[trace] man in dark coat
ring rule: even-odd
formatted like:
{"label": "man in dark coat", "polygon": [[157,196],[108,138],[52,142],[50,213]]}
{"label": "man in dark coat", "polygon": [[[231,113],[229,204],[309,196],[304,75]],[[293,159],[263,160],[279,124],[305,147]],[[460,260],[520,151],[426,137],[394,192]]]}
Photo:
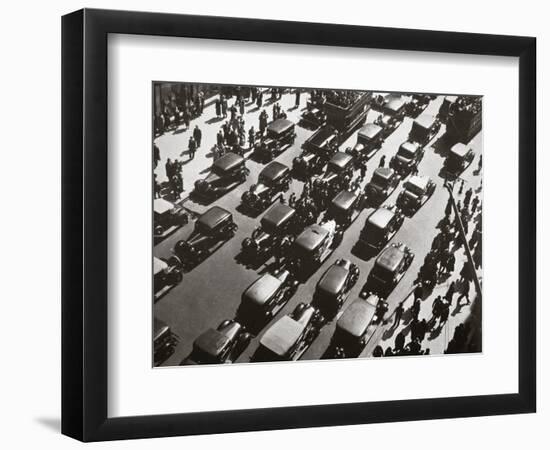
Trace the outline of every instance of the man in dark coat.
{"label": "man in dark coat", "polygon": [[219,99],[217,99],[215,103],[216,118],[221,116],[221,104]]}
{"label": "man in dark coat", "polygon": [[202,132],[198,126],[199,125],[196,125],[193,131],[193,136],[196,142],[197,149],[199,146],[200,148],[202,136]]}
{"label": "man in dark coat", "polygon": [[295,94],[295,106],[297,109],[300,105],[300,97],[301,93],[300,89],[296,89]]}
{"label": "man in dark coat", "polygon": [[196,147],[196,142],[192,135],[189,140],[188,151],[189,149],[189,156],[190,160],[194,159],[195,155]]}

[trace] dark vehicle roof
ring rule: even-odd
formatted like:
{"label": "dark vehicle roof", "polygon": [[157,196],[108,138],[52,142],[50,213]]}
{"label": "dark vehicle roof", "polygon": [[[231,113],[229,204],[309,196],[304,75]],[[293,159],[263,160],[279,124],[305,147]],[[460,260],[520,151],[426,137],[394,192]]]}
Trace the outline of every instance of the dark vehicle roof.
{"label": "dark vehicle roof", "polygon": [[384,207],[381,207],[371,214],[368,218],[368,222],[380,229],[385,229],[389,223],[395,215],[395,213],[389,209]]}
{"label": "dark vehicle roof", "polygon": [[287,222],[295,214],[295,210],[291,207],[285,204],[277,203],[267,211],[262,218],[261,221],[262,226],[266,226],[265,225],[277,228],[281,226]]}
{"label": "dark vehicle roof", "polygon": [[469,149],[465,144],[461,143],[457,143],[450,149],[450,153],[456,156],[461,158],[465,157],[468,152]]}
{"label": "dark vehicle roof", "polygon": [[154,340],[156,340],[171,329],[169,327],[166,323],[155,317],[154,320]]}
{"label": "dark vehicle roof", "polygon": [[372,139],[382,132],[382,127],[373,123],[368,123],[359,130],[358,134],[365,137],[369,139]]}
{"label": "dark vehicle roof", "polygon": [[376,308],[365,300],[358,298],[351,303],[345,310],[338,320],[336,326],[353,336],[358,338],[363,335],[375,314]]}
{"label": "dark vehicle roof", "polygon": [[275,180],[279,178],[289,171],[289,168],[285,165],[277,161],[273,161],[261,170],[260,176],[266,178],[270,180]]}
{"label": "dark vehicle roof", "polygon": [[328,235],[329,231],[325,228],[317,224],[314,224],[305,229],[296,239],[295,242],[296,245],[307,251],[314,251],[323,241]]}
{"label": "dark vehicle roof", "polygon": [[212,165],[222,171],[228,171],[240,165],[244,162],[244,158],[234,153],[229,152],[215,161]]}
{"label": "dark vehicle roof", "polygon": [[383,250],[376,260],[376,265],[381,267],[391,272],[395,272],[395,271],[401,262],[404,256],[404,252],[402,248],[396,247],[392,245]]}
{"label": "dark vehicle roof", "polygon": [[394,173],[393,169],[384,167],[380,167],[376,169],[375,168],[374,175],[375,175],[386,180],[390,180]]}
{"label": "dark vehicle roof", "polygon": [[334,264],[328,268],[319,281],[317,285],[317,290],[330,295],[335,296],[342,290],[344,286],[349,272],[346,268],[341,266],[342,265]]}
{"label": "dark vehicle roof", "polygon": [[278,290],[282,283],[280,279],[268,273],[266,273],[251,284],[245,291],[242,296],[243,300],[260,306],[270,299]]}
{"label": "dark vehicle roof", "polygon": [[224,209],[218,206],[213,206],[200,217],[197,222],[207,228],[212,229],[216,228],[219,224],[227,220],[232,217],[231,213]]}
{"label": "dark vehicle roof", "polygon": [[415,124],[425,129],[430,129],[428,128],[432,127],[436,120],[436,117],[429,115],[426,114],[419,117],[414,120],[413,125]]}
{"label": "dark vehicle roof", "polygon": [[280,134],[284,132],[293,127],[294,127],[294,123],[291,121],[287,119],[277,119],[269,124],[267,127],[267,131],[276,134]]}
{"label": "dark vehicle roof", "polygon": [[207,354],[213,356],[218,356],[229,342],[230,338],[225,334],[212,328],[205,332],[200,335],[194,342],[194,347]]}
{"label": "dark vehicle roof", "polygon": [[331,202],[332,206],[338,208],[338,209],[346,211],[350,209],[357,198],[357,194],[352,191],[344,190],[335,196]]}
{"label": "dark vehicle roof", "polygon": [[340,168],[345,168],[350,162],[353,158],[353,156],[348,154],[344,152],[336,152],[332,157],[330,161],[330,164],[336,166]]}

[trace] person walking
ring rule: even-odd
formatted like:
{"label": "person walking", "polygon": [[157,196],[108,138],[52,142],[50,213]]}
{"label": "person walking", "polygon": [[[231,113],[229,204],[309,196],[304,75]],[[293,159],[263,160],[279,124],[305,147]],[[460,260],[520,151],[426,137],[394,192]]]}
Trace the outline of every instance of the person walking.
{"label": "person walking", "polygon": [[249,129],[248,138],[249,144],[249,148],[253,148],[255,143],[255,130],[253,126]]}
{"label": "person walking", "polygon": [[469,280],[463,280],[462,285],[461,283],[461,288],[459,297],[457,299],[457,305],[460,305],[462,298],[466,298],[466,305],[469,305],[471,302],[469,298],[470,284]]}
{"label": "person walking", "polygon": [[404,312],[403,302],[400,302],[394,311],[394,322],[391,328],[392,330],[397,328],[399,326],[402,316]]}
{"label": "person walking", "polygon": [[202,137],[202,132],[198,126],[199,125],[196,125],[193,131],[193,136],[195,140],[197,149],[199,146],[200,148]]}
{"label": "person walking", "polygon": [[380,157],[379,167],[381,167],[381,168],[385,166],[386,156],[384,155],[382,155],[381,159]]}
{"label": "person walking", "polygon": [[218,117],[218,119],[221,115],[221,104],[219,99],[216,99],[215,106],[216,117]]}
{"label": "person walking", "polygon": [[301,93],[300,89],[296,89],[295,94],[295,106],[297,109],[300,105],[300,99]]}
{"label": "person walking", "polygon": [[190,160],[194,159],[196,150],[196,142],[193,136],[191,136],[189,140],[188,148],[189,154],[189,158]]}

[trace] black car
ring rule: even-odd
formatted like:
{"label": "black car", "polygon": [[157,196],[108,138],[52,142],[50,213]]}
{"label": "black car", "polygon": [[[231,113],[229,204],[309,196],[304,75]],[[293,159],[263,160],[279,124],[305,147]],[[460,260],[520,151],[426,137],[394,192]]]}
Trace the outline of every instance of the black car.
{"label": "black car", "polygon": [[294,158],[293,163],[293,171],[296,176],[300,178],[306,178],[321,171],[324,166],[333,154],[337,152],[339,144],[339,139],[338,134],[334,128],[330,126],[324,126],[318,130],[304,142],[302,146],[303,152],[300,156]]}
{"label": "black car", "polygon": [[335,263],[328,268],[317,283],[313,297],[312,305],[316,307],[323,315],[327,319],[334,317],[344,303],[349,293],[358,280],[360,271],[356,265],[345,259],[338,259]]}
{"label": "black car", "polygon": [[430,95],[424,94],[413,94],[411,100],[407,105],[406,110],[406,114],[412,117],[416,117],[420,115],[421,112],[425,110],[429,103],[431,99],[432,99]]}
{"label": "black car", "polygon": [[251,237],[245,238],[242,243],[242,253],[247,258],[254,258],[263,256],[275,252],[282,245],[282,241],[287,235],[292,235],[297,231],[296,212],[293,208],[285,204],[277,203],[268,210],[261,219],[260,224],[252,233]]}
{"label": "black car", "polygon": [[337,224],[340,228],[347,228],[358,215],[363,207],[364,196],[360,188],[353,190],[343,190],[336,195],[332,200],[327,211],[327,218],[335,220]]}
{"label": "black car", "polygon": [[285,165],[274,160],[266,166],[259,174],[257,183],[251,186],[249,190],[243,193],[241,199],[243,207],[250,210],[257,211],[262,211],[275,201],[277,195],[288,190],[290,183],[290,169]]}
{"label": "black car", "polygon": [[211,199],[221,196],[239,184],[243,183],[248,175],[249,171],[245,164],[245,160],[242,156],[229,152],[215,161],[212,165],[210,173],[204,179],[196,180],[193,195],[199,197]]}
{"label": "black car", "polygon": [[193,343],[193,349],[190,355],[182,361],[180,365],[211,364],[219,364],[232,363],[239,357],[249,344],[252,337],[241,324],[233,320],[224,320],[216,329],[212,328],[200,335]]}
{"label": "black car", "polygon": [[456,178],[471,164],[475,156],[473,150],[462,143],[456,143],[451,149],[444,162],[444,170],[448,178]]}
{"label": "black car", "polygon": [[396,171],[390,168],[380,167],[375,170],[371,179],[365,188],[367,199],[370,204],[380,204],[395,190],[399,183],[400,179]]}
{"label": "black car", "polygon": [[168,325],[155,317],[154,320],[154,366],[159,366],[174,353],[179,338],[173,333]]}
{"label": "black car", "polygon": [[436,187],[435,183],[428,176],[420,176],[416,175],[409,178],[404,184],[403,188],[396,201],[396,205],[407,214],[410,215],[414,214],[422,205],[428,201],[435,191]]}
{"label": "black car", "polygon": [[326,122],[326,115],[321,106],[316,105],[308,101],[306,111],[302,115],[300,120],[299,125],[305,128],[313,130],[324,125]]}
{"label": "black car", "polygon": [[384,137],[383,129],[381,126],[374,123],[368,123],[359,130],[357,138],[357,142],[354,147],[345,151],[354,157],[356,163],[370,159],[381,147]]}
{"label": "black car", "polygon": [[296,291],[298,287],[298,283],[292,276],[288,270],[277,270],[272,273],[265,273],[253,282],[243,293],[237,315],[240,322],[246,324],[247,328],[252,330],[258,325],[262,326],[280,311]]}
{"label": "black car", "polygon": [[339,243],[340,237],[337,231],[337,226],[335,220],[331,220],[318,224],[314,224],[308,227],[301,233],[297,237],[292,244],[291,253],[291,265],[295,275],[302,277],[308,276],[320,266],[330,255]]}
{"label": "black car", "polygon": [[182,266],[193,265],[199,262],[212,252],[214,247],[223,243],[233,237],[237,229],[237,225],[233,221],[232,214],[226,210],[218,206],[213,206],[196,221],[194,229],[190,236],[185,240],[181,240],[176,243],[173,249],[174,256],[171,259],[179,262]]}
{"label": "black car", "polygon": [[254,149],[254,154],[257,159],[264,162],[270,161],[284,150],[289,145],[293,144],[296,136],[295,129],[295,124],[290,120],[281,118],[274,121],[267,125],[266,134],[256,145]]}
{"label": "black car", "polygon": [[401,243],[395,243],[386,247],[377,258],[367,280],[367,284],[366,291],[376,293],[383,297],[387,297],[399,282],[402,278],[411,264],[414,258],[414,253],[405,245]]}
{"label": "black car", "polygon": [[354,165],[354,160],[353,156],[344,152],[336,152],[331,158],[327,165],[325,172],[314,180],[313,184],[314,188],[325,187],[332,195],[336,194],[339,190],[348,188],[353,175]]}
{"label": "black car", "polygon": [[409,134],[409,140],[417,143],[423,147],[427,145],[436,134],[437,134],[441,127],[441,123],[437,117],[430,115],[425,114],[421,116],[414,120],[412,126],[411,130]]}
{"label": "black car", "polygon": [[323,318],[317,309],[310,305],[304,303],[300,303],[291,314],[283,316],[267,329],[260,340],[260,344],[252,359],[254,361],[261,361],[265,362],[274,361],[291,361],[298,360],[309,347],[318,335],[323,322]]}
{"label": "black car", "polygon": [[404,215],[394,206],[384,206],[379,208],[367,217],[364,227],[361,231],[358,243],[361,248],[376,252],[383,248],[392,238],[397,232],[404,222]]}
{"label": "black car", "polygon": [[178,262],[179,260],[174,261],[170,259],[167,261],[153,256],[153,262],[154,276],[153,280],[154,286],[154,297],[156,302],[158,300],[171,289],[181,282],[183,276],[180,264]]}
{"label": "black car", "polygon": [[416,142],[406,141],[400,145],[397,153],[390,161],[390,167],[397,172],[400,176],[404,177],[411,173],[414,168],[417,168],[424,155],[424,148]]}

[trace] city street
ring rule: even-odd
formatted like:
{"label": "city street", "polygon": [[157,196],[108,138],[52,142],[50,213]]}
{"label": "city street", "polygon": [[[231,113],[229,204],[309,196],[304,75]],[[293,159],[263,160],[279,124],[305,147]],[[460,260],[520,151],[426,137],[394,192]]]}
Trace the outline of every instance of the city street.
{"label": "city street", "polygon": [[[198,118],[191,121],[190,130],[179,128],[157,137],[154,142],[159,147],[161,159],[155,171],[159,182],[166,180],[165,163],[167,158],[183,160],[184,191],[181,203],[188,212],[195,217],[214,205],[219,205],[231,212],[238,229],[237,234],[196,267],[183,275],[183,280],[153,305],[154,316],[168,324],[180,340],[174,352],[162,365],[176,365],[190,353],[193,342],[201,333],[211,327],[216,328],[223,320],[234,318],[244,290],[265,271],[265,265],[254,271],[235,261],[243,239],[249,236],[258,225],[261,214],[256,218],[240,213],[237,209],[241,201],[241,196],[256,180],[264,165],[248,159],[246,163],[251,172],[245,182],[207,206],[195,202],[188,197],[196,180],[206,175],[213,160],[212,148],[216,142],[216,134],[225,119],[216,119],[214,104],[207,101],[204,113]],[[401,331],[405,335],[409,330],[404,322],[393,328],[393,311],[399,303],[404,301],[405,311],[413,304],[412,291],[416,277],[438,231],[437,225],[443,217],[449,194],[439,174],[447,151],[442,138],[446,130],[444,125],[427,146],[417,173],[429,176],[437,185],[434,195],[411,218],[407,218],[391,242],[403,242],[414,252],[415,258],[405,275],[387,299],[389,323],[371,327],[368,343],[361,356],[370,356],[377,345],[384,347],[393,346],[396,334]],[[270,323],[293,311],[298,303],[311,301],[315,286],[323,272],[338,258],[347,258],[361,269],[359,280],[350,293],[340,313],[358,296],[376,259],[364,260],[352,253],[366,218],[375,208],[367,207],[345,232],[343,241],[333,253],[297,291]],[[429,348],[432,355],[443,353],[457,325],[464,322],[471,312],[471,305],[460,307],[454,302],[449,319],[440,332],[428,334],[422,345],[423,349]],[[386,138],[381,148],[367,164],[367,174],[362,186],[368,183],[383,154],[387,165],[401,143],[407,140],[414,119],[406,117],[402,124]],[[457,278],[465,260],[463,248],[457,242],[455,272],[422,302],[420,317],[429,320],[432,314],[432,300],[438,295],[444,295],[450,282]],[[464,190],[481,188],[481,177],[476,171],[482,150],[482,133],[478,133],[468,145],[475,153],[475,160],[460,177],[464,182]],[[321,359],[329,346],[335,328],[336,318],[321,328],[320,334],[300,359],[305,360]],[[168,259],[176,242],[187,237],[193,229],[194,219],[154,247],[153,256]],[[275,159],[291,168],[293,158],[301,154],[301,145],[314,132],[297,126],[295,143]],[[279,103],[291,121],[298,123],[309,95],[302,93],[300,106],[295,108],[295,94],[285,93]],[[202,131],[202,142],[193,160],[189,160],[187,148],[190,135],[196,124]],[[253,104],[246,104],[245,130],[253,126],[257,130],[260,110]],[[248,362],[257,348],[263,332],[267,329],[269,324],[252,341],[236,362]],[[444,96],[437,96],[420,115],[437,115]],[[287,200],[293,191],[299,198],[304,182],[292,179],[290,189],[284,194]],[[404,183],[402,179],[399,186],[383,204],[394,204]],[[356,131],[340,147],[340,151],[353,146],[358,138]],[[271,121],[272,107],[267,94],[264,105]],[[372,122],[379,113],[370,110],[366,122]],[[458,182],[455,191],[457,201],[461,198],[458,189]]]}

